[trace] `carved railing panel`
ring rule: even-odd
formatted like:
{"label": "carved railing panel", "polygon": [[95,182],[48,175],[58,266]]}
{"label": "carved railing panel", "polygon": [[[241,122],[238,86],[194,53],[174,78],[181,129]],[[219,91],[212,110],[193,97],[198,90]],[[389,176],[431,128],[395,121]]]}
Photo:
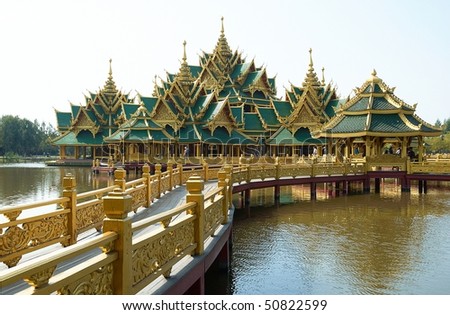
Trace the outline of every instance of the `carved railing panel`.
{"label": "carved railing panel", "polygon": [[346,168],[344,164],[316,164],[313,166],[314,170],[314,176],[315,176],[328,175],[326,176],[341,174],[346,174]]}
{"label": "carved railing panel", "polygon": [[224,197],[221,193],[223,189],[219,188],[211,192],[205,197],[205,201],[204,212],[205,212],[204,219],[204,238],[206,238],[213,235],[216,229],[220,226],[223,219],[222,205],[224,201]]}
{"label": "carved railing panel", "polygon": [[311,165],[307,164],[292,164],[290,165],[284,165],[280,166],[279,175],[280,178],[287,177],[291,177],[295,178],[296,177],[307,176],[311,176],[312,174],[312,169]]}
{"label": "carved railing panel", "polygon": [[59,198],[47,201],[32,203],[20,206],[11,207],[7,207],[0,210],[0,214],[3,214],[7,221],[0,224],[0,261],[10,267],[16,266],[19,262],[24,254],[29,253],[50,245],[58,243],[66,244],[70,237],[68,233],[67,225],[69,209],[61,208],[54,210],[40,210],[45,212],[38,215],[28,214],[44,206],[51,206],[64,207],[64,203],[68,201],[68,198]]}
{"label": "carved railing panel", "polygon": [[153,232],[140,236],[137,240],[133,240],[133,253],[132,266],[133,288],[134,293],[138,292],[144,287],[149,284],[161,275],[168,277],[174,264],[187,255],[190,255],[195,247],[194,238],[194,222],[195,216],[187,214],[184,218],[170,223],[166,227],[162,227]]}
{"label": "carved railing panel", "polygon": [[[18,294],[113,294],[113,283],[114,271],[111,264],[119,257],[113,249],[113,242],[117,239],[118,235],[112,232],[108,232],[95,237],[85,242],[76,244],[47,254],[31,261],[26,265],[19,265],[13,268],[0,271],[0,280],[3,286],[10,286],[23,280],[28,285],[16,293]],[[91,253],[89,259],[80,264],[75,265],[69,264],[74,258],[81,257],[87,253]],[[64,264],[66,267],[64,271],[60,271],[56,268]],[[96,248],[97,253],[92,254]]]}

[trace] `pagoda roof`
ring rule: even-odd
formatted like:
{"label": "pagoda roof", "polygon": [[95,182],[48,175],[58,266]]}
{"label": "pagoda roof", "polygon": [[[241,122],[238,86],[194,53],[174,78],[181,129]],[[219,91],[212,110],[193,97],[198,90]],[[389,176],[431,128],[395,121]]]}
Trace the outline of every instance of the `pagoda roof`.
{"label": "pagoda roof", "polygon": [[142,104],[135,113],[124,123],[110,136],[104,139],[105,141],[110,142],[126,141],[131,142],[166,142],[173,139],[162,126],[151,119],[149,111]]}
{"label": "pagoda roof", "polygon": [[255,144],[256,142],[246,135],[240,131],[235,129],[231,130],[230,134],[225,127],[217,127],[212,132],[208,129],[200,129],[201,134],[203,142],[213,144],[225,144],[223,145],[231,144],[235,145],[248,144]]}
{"label": "pagoda roof", "polygon": [[231,106],[230,108],[233,116],[237,124],[239,125],[243,123],[243,115],[244,111],[243,110],[243,106]]}
{"label": "pagoda roof", "polygon": [[192,123],[188,123],[190,124],[185,124],[180,128],[179,133],[179,137],[178,142],[181,143],[198,143],[202,139],[201,134],[202,134],[197,128],[197,126]]}
{"label": "pagoda roof", "polygon": [[66,130],[70,127],[72,118],[72,114],[69,112],[64,112],[56,111],[57,125],[59,130]]}
{"label": "pagoda roof", "polygon": [[272,101],[273,107],[277,114],[281,117],[287,117],[292,113],[293,109],[293,108],[290,102],[289,101],[273,100]]}
{"label": "pagoda roof", "polygon": [[256,109],[264,123],[263,124],[270,128],[271,127],[277,127],[281,124],[278,120],[274,109],[269,107],[268,108],[258,107]]}
{"label": "pagoda roof", "polygon": [[258,132],[262,131],[266,131],[263,125],[259,115],[256,113],[244,113],[244,121],[245,131],[258,131]]}
{"label": "pagoda roof", "polygon": [[68,130],[70,131],[65,132],[59,136],[52,140],[52,144],[59,146],[100,146],[104,144],[104,138],[106,135],[107,130],[101,132],[94,135],[91,131],[86,130],[82,130],[78,132],[72,130]]}
{"label": "pagoda roof", "polygon": [[394,89],[387,86],[381,79],[376,76],[375,70],[369,79],[359,88],[355,89],[356,94],[344,104],[336,109],[337,115],[326,124],[323,127],[320,135],[324,136],[339,137],[355,137],[368,135],[379,136],[415,136],[419,135],[428,136],[437,136],[441,134],[441,130],[424,121],[415,114],[415,106],[410,106],[394,95]]}
{"label": "pagoda roof", "polygon": [[326,140],[315,138],[313,138],[308,128],[298,128],[293,135],[286,127],[280,127],[267,141],[266,139],[266,144],[271,145],[300,145],[319,144],[323,144]]}

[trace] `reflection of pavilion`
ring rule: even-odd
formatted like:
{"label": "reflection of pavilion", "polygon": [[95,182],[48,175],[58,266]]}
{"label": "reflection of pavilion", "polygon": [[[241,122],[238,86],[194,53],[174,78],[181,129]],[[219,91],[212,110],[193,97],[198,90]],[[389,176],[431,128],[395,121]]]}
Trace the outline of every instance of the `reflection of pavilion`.
{"label": "reflection of pavilion", "polygon": [[182,148],[188,146],[191,157],[222,156],[237,157],[243,154],[259,156],[263,154],[284,156],[301,155],[309,156],[315,147],[319,155],[332,154],[339,158],[352,156],[357,146],[361,155],[381,155],[387,146],[402,148],[402,157],[406,156],[407,148],[415,145],[420,160],[423,153],[423,136],[440,136],[440,130],[424,122],[414,114],[415,107],[407,105],[393,94],[394,89],[389,87],[373,73],[372,77],[356,90],[356,95],[348,100],[339,99],[335,88],[325,82],[323,68],[321,81],[317,76],[314,69],[311,49],[309,67],[305,78],[300,86],[292,85],[286,91],[284,101],[276,96],[275,78],[269,78],[265,68],[256,66],[254,60],[246,61],[239,52],[231,50],[226,39],[222,22],[221,34],[212,53],[203,53],[198,66],[189,65],[186,56],[186,42],[183,47],[183,57],[179,71],[175,74],[167,73],[166,80],[155,80],[153,95],[131,97],[117,89],[112,77],[111,64],[107,81],[101,90],[86,97],[86,105],[71,105],[71,112],[56,112],[59,134],[52,142],[60,148],[60,155],[63,160],[70,155],[76,158],[111,158],[117,161],[150,161],[166,159],[174,155],[178,157],[183,152]]}

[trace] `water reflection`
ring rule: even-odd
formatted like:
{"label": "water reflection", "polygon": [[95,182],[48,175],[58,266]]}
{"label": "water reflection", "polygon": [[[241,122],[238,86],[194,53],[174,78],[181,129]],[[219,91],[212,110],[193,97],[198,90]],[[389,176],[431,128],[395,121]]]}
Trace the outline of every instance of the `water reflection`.
{"label": "water reflection", "polygon": [[[84,192],[90,190],[102,188],[112,184],[114,180],[112,176],[105,173],[97,174],[93,174],[88,167],[49,167],[42,163],[22,163],[18,164],[0,164],[0,207],[25,203],[59,197],[62,193],[62,183],[63,177],[70,173],[74,175],[76,179],[78,192]],[[129,179],[135,178],[131,173]]]}
{"label": "water reflection", "polygon": [[236,210],[234,226],[234,243],[231,284],[228,290],[233,294],[450,294],[450,268],[447,262],[450,258],[450,234],[448,228],[450,221],[450,193],[445,189],[431,187],[426,195],[400,193],[397,183],[385,181],[380,194],[360,194],[336,197],[325,188],[318,192],[316,201],[309,201],[309,186],[285,187],[282,192],[282,206],[274,206],[272,189],[252,191],[252,207],[250,211]]}

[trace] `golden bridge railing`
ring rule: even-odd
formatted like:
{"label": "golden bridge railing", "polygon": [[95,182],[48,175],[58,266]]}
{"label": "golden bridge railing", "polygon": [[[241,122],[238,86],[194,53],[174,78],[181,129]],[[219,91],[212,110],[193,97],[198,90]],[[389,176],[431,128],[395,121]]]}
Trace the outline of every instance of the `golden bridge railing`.
{"label": "golden bridge railing", "polygon": [[[204,182],[200,176],[192,176],[186,183],[187,194],[185,204],[148,218],[132,223],[132,219],[128,214],[133,211],[133,197],[126,191],[117,186],[103,198],[105,217],[103,224],[103,233],[90,239],[36,258],[0,272],[0,282],[3,287],[20,283],[21,287],[18,294],[135,294],[161,276],[169,277],[175,264],[190,255],[203,255],[205,239],[214,234],[219,226],[228,222],[229,196],[231,189],[230,178],[223,169],[219,174],[218,187],[204,196]],[[89,258],[82,258],[88,254]],[[59,201],[66,202],[65,198]]]}
{"label": "golden bridge railing", "polygon": [[[121,170],[116,171],[114,185],[110,187],[77,195],[73,176],[67,175],[63,181],[64,191],[62,197],[46,201],[0,209],[0,213],[8,219],[0,224],[0,259],[11,268],[0,271],[1,287],[21,281],[25,287],[19,293],[32,294],[134,294],[160,276],[170,277],[174,264],[191,255],[202,255],[206,238],[214,234],[221,225],[227,222],[233,183],[301,176],[322,176],[356,174],[366,173],[368,167],[390,167],[382,161],[367,161],[363,163],[309,163],[301,162],[282,164],[278,158],[272,164],[242,164],[234,168],[230,165],[214,168],[208,165],[188,168],[179,166],[175,168],[168,167],[167,172],[159,172],[157,167],[154,175],[150,175],[149,170],[144,166],[142,178],[127,183]],[[165,189],[184,183],[186,178],[187,193],[186,204],[132,224],[132,212],[137,212],[140,208],[151,206],[155,190],[160,194],[166,193]],[[429,172],[437,174],[450,173],[449,161],[429,162],[412,162],[406,160],[395,164],[411,174]],[[17,264],[21,256],[41,248],[58,243],[65,245],[51,253]],[[102,218],[102,234],[69,246],[77,233],[89,228],[99,228],[99,218]],[[204,195],[204,178],[208,179],[217,173],[218,187]],[[72,210],[89,212],[88,208],[96,208],[98,215],[91,214],[82,220]],[[89,252],[91,256],[76,266],[70,265],[70,261]],[[56,206],[56,209],[37,214],[38,207]],[[76,231],[71,235],[70,226]],[[30,210],[30,216],[22,214]],[[213,168],[215,173],[209,173]]]}
{"label": "golden bridge railing", "polygon": [[[126,172],[122,169],[116,170],[114,174],[115,178],[113,186],[86,192],[76,193],[76,178],[71,174],[67,174],[63,179],[63,197],[43,202],[36,202],[10,207],[0,208],[0,215],[3,215],[4,220],[0,222],[0,261],[9,267],[13,267],[22,259],[23,255],[32,253],[46,247],[59,243],[63,246],[75,244],[79,235],[91,229],[101,231],[105,215],[103,201],[103,197],[118,187],[127,192],[133,199],[132,209],[135,213],[141,208],[149,207],[153,201],[163,194],[184,183],[189,178],[183,176],[182,165],[178,165],[176,169],[169,165],[167,172],[161,172],[161,165],[156,165],[155,175],[150,175],[150,166],[144,165],[142,177],[133,181],[125,182]],[[204,173],[203,168],[187,173],[192,174],[197,172]]]}
{"label": "golden bridge railing", "polygon": [[[0,208],[0,214],[6,217],[7,221],[0,224],[0,261],[10,267],[15,266],[25,254],[59,243],[68,245],[71,237],[67,232],[67,227],[72,224],[69,222],[72,218],[69,205],[70,198],[64,197],[44,201],[10,207]],[[57,207],[53,210],[43,210],[49,206]],[[43,215],[42,211],[46,211]]]}

